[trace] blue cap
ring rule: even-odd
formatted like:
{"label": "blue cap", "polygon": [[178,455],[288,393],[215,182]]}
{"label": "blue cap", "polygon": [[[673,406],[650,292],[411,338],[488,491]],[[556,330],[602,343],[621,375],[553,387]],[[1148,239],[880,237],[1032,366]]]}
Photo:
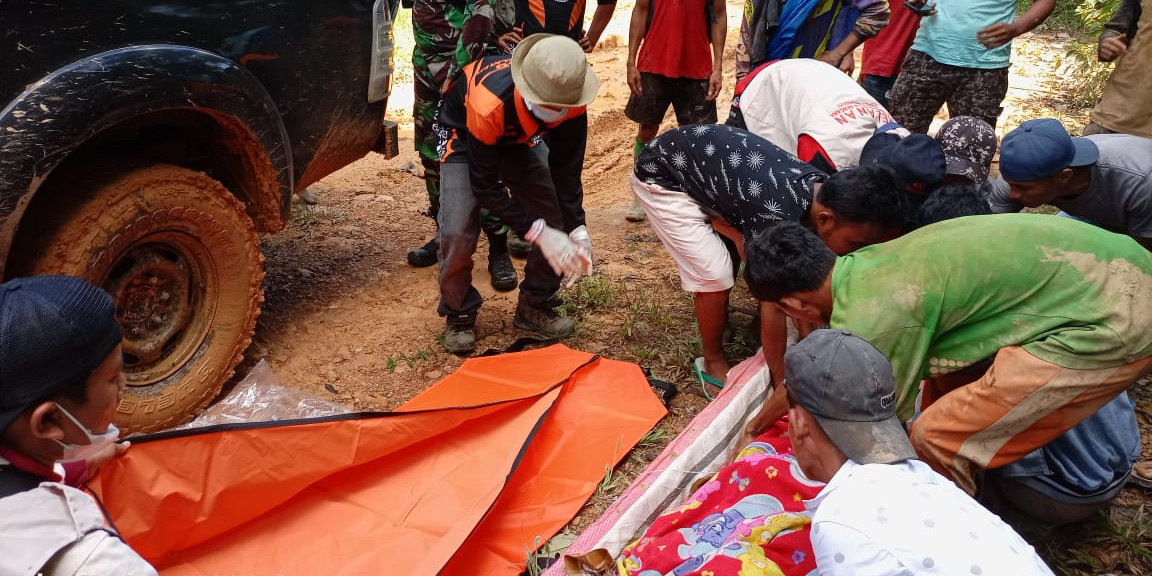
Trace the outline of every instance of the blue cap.
{"label": "blue cap", "polygon": [[34,403],[51,398],[70,385],[86,379],[102,363],[121,341],[122,333],[116,318],[116,309],[113,299],[104,291],[79,278],[66,276],[37,276],[10,280],[0,285],[0,431],[4,430],[21,412]]}
{"label": "blue cap", "polygon": [[1072,138],[1058,120],[1051,118],[1040,118],[1026,121],[1005,136],[1001,142],[1000,163],[1000,173],[1006,180],[1031,181],[1047,178],[1069,167],[1078,167],[1091,165],[1097,162],[1100,153],[1094,142],[1085,138]]}
{"label": "blue cap", "polygon": [[895,174],[897,186],[904,192],[919,195],[927,195],[943,184],[945,178],[947,166],[944,152],[939,142],[924,134],[912,133],[895,123],[889,123],[880,127],[864,146],[859,163],[860,167],[877,165],[888,167]]}

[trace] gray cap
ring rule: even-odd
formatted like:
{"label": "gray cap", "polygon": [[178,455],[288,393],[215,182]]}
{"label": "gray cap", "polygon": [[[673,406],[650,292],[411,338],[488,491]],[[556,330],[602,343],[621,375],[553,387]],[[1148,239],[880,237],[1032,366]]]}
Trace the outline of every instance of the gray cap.
{"label": "gray cap", "polygon": [[997,150],[997,138],[994,128],[982,119],[965,116],[959,116],[948,119],[939,129],[936,136],[942,147],[946,158],[947,174],[964,176],[979,186],[988,179],[990,168]]}
{"label": "gray cap", "polygon": [[816,331],[789,349],[785,355],[786,380],[790,398],[814,416],[829,439],[850,459],[861,464],[888,463],[917,458],[908,436],[895,411],[896,395],[892,369],[885,355],[864,339],[845,331],[824,329]]}

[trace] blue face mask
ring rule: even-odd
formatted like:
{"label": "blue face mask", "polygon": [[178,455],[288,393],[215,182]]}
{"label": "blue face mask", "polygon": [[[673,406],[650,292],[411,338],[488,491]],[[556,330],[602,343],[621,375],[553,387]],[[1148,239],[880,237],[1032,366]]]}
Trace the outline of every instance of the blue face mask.
{"label": "blue face mask", "polygon": [[88,444],[69,444],[56,440],[63,448],[63,455],[58,461],[63,463],[84,460],[96,454],[117,440],[120,432],[115,425],[110,424],[105,433],[97,435],[93,433],[69,412],[61,406],[57,405],[62,413],[87,435]]}
{"label": "blue face mask", "polygon": [[549,124],[558,122],[566,116],[568,112],[569,108],[563,108],[556,110],[540,107],[526,101],[526,105],[528,109],[533,115],[537,119],[544,123]]}

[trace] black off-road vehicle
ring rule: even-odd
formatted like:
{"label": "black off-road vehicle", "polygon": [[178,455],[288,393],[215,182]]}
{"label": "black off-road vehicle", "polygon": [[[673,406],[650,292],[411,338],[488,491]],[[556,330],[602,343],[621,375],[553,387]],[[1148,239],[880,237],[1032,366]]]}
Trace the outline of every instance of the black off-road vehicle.
{"label": "black off-road vehicle", "polygon": [[129,431],[152,431],[186,421],[207,404],[229,378],[250,340],[262,299],[263,267],[258,234],[278,231],[288,223],[292,193],[373,151],[396,155],[396,126],[384,120],[392,70],[393,24],[398,0],[122,0],[76,1],[1,0],[0,15],[0,278],[45,274],[75,274],[105,288],[116,300],[124,334],[125,368],[131,388],[118,409],[117,423]]}

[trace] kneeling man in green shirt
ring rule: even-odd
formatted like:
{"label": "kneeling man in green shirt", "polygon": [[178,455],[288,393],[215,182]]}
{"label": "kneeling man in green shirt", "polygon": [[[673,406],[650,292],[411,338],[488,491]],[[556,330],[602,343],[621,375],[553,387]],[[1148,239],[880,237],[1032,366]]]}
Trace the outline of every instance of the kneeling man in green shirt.
{"label": "kneeling man in green shirt", "polygon": [[[962,217],[922,228],[900,238],[837,257],[810,230],[782,223],[760,235],[747,247],[746,281],[754,297],[774,303],[793,317],[852,332],[871,342],[889,358],[896,377],[896,412],[906,423],[915,414],[920,391],[920,414],[909,427],[913,443],[920,458],[974,495],[983,470],[1011,463],[1062,435],[1152,370],[1152,255],[1131,239],[1072,219],[1031,214]],[[749,427],[749,431],[776,421],[787,411],[775,393]]]}

